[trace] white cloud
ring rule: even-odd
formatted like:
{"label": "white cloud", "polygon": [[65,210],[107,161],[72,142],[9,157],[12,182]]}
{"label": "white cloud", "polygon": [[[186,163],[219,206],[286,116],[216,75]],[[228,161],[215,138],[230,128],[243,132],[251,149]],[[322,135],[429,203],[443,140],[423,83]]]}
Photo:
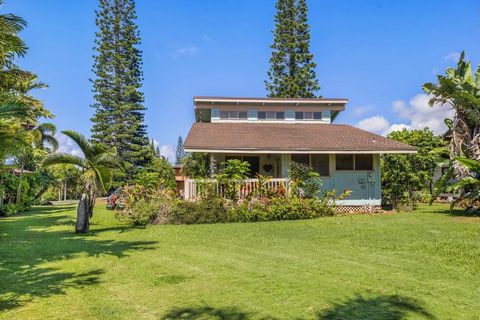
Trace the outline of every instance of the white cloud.
{"label": "white cloud", "polygon": [[447,128],[444,122],[445,118],[453,118],[454,114],[454,110],[450,107],[446,105],[442,106],[438,105],[431,107],[429,105],[430,96],[426,94],[417,94],[407,102],[403,100],[397,100],[392,103],[392,109],[399,118],[405,120],[405,122],[392,124],[382,116],[378,115],[359,121],[356,126],[362,129],[386,135],[390,132],[405,129],[424,129],[426,126],[436,134],[441,134],[445,132]]}
{"label": "white cloud", "polygon": [[373,132],[378,133],[380,133],[386,130],[389,126],[389,121],[382,116],[377,115],[377,116],[370,117],[363,120],[362,120],[356,124],[356,128],[357,127],[364,130]]}
{"label": "white cloud", "polygon": [[83,157],[83,153],[82,152],[74,141],[67,136],[62,133],[58,133],[54,136],[58,141],[59,145],[58,152],[66,153],[69,154],[77,156]]}
{"label": "white cloud", "polygon": [[394,131],[400,131],[404,129],[410,130],[408,129],[412,128],[408,125],[404,124],[393,124],[389,126],[389,128],[385,130],[382,134],[383,136],[387,136],[390,133]]}
{"label": "white cloud", "polygon": [[458,52],[451,52],[445,56],[444,59],[446,61],[451,61],[455,63],[457,63],[460,57],[460,53]]}
{"label": "white cloud", "polygon": [[175,161],[176,154],[175,149],[173,145],[160,145],[160,144],[157,140],[153,139],[154,147],[159,149],[161,155],[166,158],[169,162],[174,163]]}
{"label": "white cloud", "polygon": [[374,105],[368,105],[366,106],[362,106],[354,107],[352,111],[352,113],[356,116],[360,116],[364,115],[369,112],[375,109]]}
{"label": "white cloud", "polygon": [[171,49],[170,58],[175,59],[181,56],[192,56],[196,55],[199,50],[200,49],[196,46],[189,44],[173,44],[168,47]]}
{"label": "white cloud", "polygon": [[447,128],[444,122],[445,118],[453,118],[454,114],[454,110],[450,107],[446,105],[442,106],[437,104],[430,108],[429,104],[430,96],[426,94],[418,94],[409,100],[408,104],[403,101],[395,101],[393,107],[395,112],[401,117],[410,121],[409,126],[413,129],[422,129],[427,127],[436,134],[441,134],[445,132]]}

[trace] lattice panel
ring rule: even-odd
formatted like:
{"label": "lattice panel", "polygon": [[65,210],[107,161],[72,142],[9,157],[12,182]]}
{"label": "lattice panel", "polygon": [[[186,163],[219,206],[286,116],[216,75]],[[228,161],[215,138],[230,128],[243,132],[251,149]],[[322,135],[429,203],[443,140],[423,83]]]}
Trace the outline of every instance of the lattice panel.
{"label": "lattice panel", "polygon": [[365,205],[361,206],[349,205],[344,205],[342,206],[337,206],[336,208],[336,212],[339,213],[372,213],[376,212],[381,211],[381,207],[379,206]]}

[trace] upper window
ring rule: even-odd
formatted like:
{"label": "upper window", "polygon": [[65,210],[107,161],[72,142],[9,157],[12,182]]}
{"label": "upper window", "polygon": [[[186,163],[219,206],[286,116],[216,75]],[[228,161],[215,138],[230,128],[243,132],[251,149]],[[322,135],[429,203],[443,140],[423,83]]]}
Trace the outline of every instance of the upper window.
{"label": "upper window", "polygon": [[322,113],[320,112],[295,112],[295,119],[298,120],[321,120],[322,118]]}
{"label": "upper window", "polygon": [[258,111],[257,114],[257,118],[260,120],[284,120],[285,118],[285,114],[282,110],[281,112],[277,111]]}
{"label": "upper window", "polygon": [[245,111],[226,111],[222,110],[221,112],[220,110],[220,119],[225,119],[232,120],[243,119],[241,120],[247,119],[247,112]]}
{"label": "upper window", "polygon": [[373,156],[370,154],[336,154],[336,170],[350,170],[365,171],[369,171],[373,170]]}

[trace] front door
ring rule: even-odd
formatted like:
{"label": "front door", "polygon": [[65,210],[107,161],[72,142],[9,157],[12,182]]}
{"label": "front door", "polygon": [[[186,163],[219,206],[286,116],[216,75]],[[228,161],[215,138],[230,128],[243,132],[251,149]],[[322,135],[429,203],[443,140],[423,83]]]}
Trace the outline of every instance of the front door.
{"label": "front door", "polygon": [[250,177],[252,178],[256,177],[257,174],[259,174],[259,168],[260,170],[259,163],[259,157],[257,156],[244,156],[243,159],[243,161],[245,161],[249,163],[250,165]]}

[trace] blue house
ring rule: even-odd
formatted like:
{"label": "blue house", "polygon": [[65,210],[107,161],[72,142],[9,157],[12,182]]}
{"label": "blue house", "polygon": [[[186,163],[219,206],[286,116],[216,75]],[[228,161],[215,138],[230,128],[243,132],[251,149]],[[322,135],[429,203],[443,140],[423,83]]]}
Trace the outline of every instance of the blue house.
{"label": "blue house", "polygon": [[[386,153],[416,153],[414,147],[347,125],[333,123],[338,114],[345,110],[348,99],[299,99],[265,98],[203,97],[194,97],[194,106],[196,121],[192,126],[184,144],[186,152],[200,152],[209,154],[216,169],[228,159],[240,159],[250,163],[252,179],[259,174],[273,177],[272,184],[287,180],[289,167],[292,161],[311,165],[321,176],[324,188],[341,192],[347,189],[352,191],[349,197],[337,204],[350,207],[361,206],[381,206],[381,178],[380,155]],[[195,192],[187,183],[185,189],[187,199]]]}

